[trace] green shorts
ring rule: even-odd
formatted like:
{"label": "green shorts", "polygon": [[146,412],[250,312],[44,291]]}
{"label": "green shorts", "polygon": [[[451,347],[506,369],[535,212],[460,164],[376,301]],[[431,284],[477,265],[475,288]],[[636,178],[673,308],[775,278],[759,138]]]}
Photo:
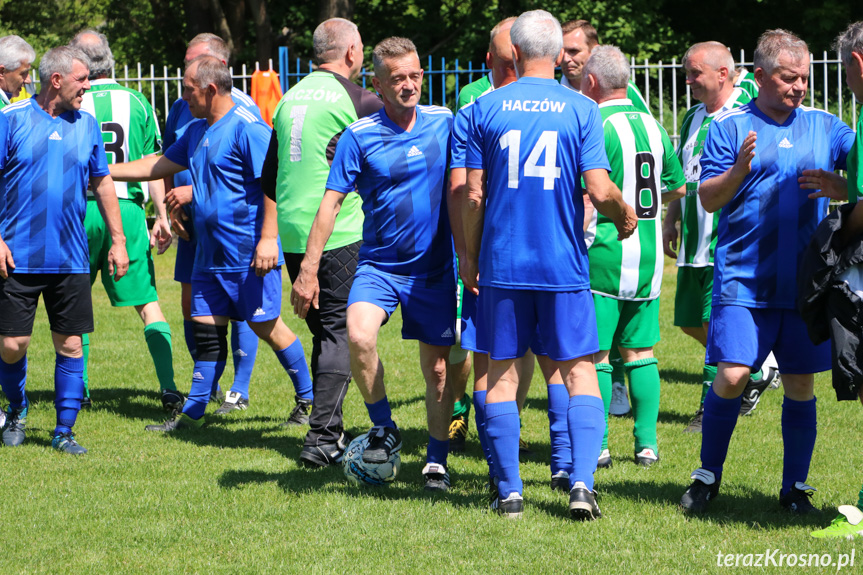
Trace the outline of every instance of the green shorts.
{"label": "green shorts", "polygon": [[677,283],[677,289],[675,297],[674,325],[680,327],[701,327],[710,320],[714,267],[710,266],[698,267],[682,266],[678,268]]}
{"label": "green shorts", "polygon": [[87,209],[84,223],[88,240],[90,264],[90,277],[91,285],[95,282],[97,274],[101,269],[102,281],[113,307],[135,306],[157,301],[154,266],[149,244],[149,237],[144,209],[132,201],[120,199],[119,203],[123,228],[126,238],[126,247],[130,261],[127,274],[116,283],[109,273],[108,254],[111,244],[111,238],[95,200],[91,199],[87,201]]}
{"label": "green shorts", "polygon": [[660,341],[659,318],[659,298],[645,301],[635,301],[619,300],[605,296],[593,294],[598,332],[600,350],[610,350],[615,341],[620,347],[632,349],[647,348],[652,347]]}

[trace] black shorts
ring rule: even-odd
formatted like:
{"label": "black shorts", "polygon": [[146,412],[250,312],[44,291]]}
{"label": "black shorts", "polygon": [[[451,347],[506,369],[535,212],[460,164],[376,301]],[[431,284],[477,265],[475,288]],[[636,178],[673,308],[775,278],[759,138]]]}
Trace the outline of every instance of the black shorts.
{"label": "black shorts", "polygon": [[0,335],[11,336],[30,336],[32,332],[39,295],[43,296],[51,331],[63,335],[79,335],[92,332],[94,328],[90,281],[89,273],[77,274],[13,274],[4,280],[0,277]]}

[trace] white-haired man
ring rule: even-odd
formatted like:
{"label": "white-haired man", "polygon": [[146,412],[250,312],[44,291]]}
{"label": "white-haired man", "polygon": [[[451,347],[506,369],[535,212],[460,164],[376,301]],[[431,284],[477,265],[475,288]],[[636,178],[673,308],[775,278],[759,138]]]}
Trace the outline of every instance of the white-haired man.
{"label": "white-haired man", "polygon": [[24,85],[31,83],[30,70],[36,54],[32,47],[23,39],[15,35],[11,35],[0,38],[0,109],[10,104],[11,100],[18,97]]}

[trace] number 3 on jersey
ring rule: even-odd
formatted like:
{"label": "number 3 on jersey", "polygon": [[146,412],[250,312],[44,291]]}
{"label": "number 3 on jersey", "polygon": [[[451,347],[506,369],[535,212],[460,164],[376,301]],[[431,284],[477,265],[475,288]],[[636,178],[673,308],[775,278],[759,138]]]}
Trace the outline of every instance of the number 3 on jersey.
{"label": "number 3 on jersey", "polygon": [[[558,133],[554,131],[543,131],[533,147],[524,165],[524,177],[534,177],[543,178],[543,190],[554,190],[555,179],[561,178],[561,169],[557,164]],[[521,135],[521,130],[510,130],[500,137],[499,142],[502,150],[509,150],[508,157],[508,188],[515,189],[519,187]],[[538,163],[543,153],[545,163],[541,165]]]}

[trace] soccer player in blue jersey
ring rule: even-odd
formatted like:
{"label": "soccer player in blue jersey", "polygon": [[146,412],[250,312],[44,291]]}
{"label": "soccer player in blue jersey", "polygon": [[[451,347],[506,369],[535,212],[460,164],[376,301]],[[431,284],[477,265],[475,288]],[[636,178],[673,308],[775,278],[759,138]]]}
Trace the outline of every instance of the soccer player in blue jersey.
{"label": "soccer player in blue jersey", "polygon": [[797,514],[815,511],[810,499],[813,488],[805,484],[816,438],[816,402],[814,394],[814,373],[831,369],[830,343],[813,346],[796,306],[797,261],[827,209],[827,198],[810,198],[797,181],[803,170],[844,168],[855,135],[844,123],[825,111],[801,107],[807,90],[810,63],[807,43],[785,30],[769,30],[760,37],[754,56],[755,76],[760,86],[759,97],[750,103],[719,115],[710,125],[701,161],[699,197],[708,213],[721,209],[714,260],[714,282],[707,348],[707,363],[718,365],[718,373],[705,399],[702,432],[701,467],[692,473],[693,482],[680,500],[683,510],[700,514],[718,493],[727,451],[741,405],[741,395],[754,367],[760,365],[772,348],[778,363],[785,395],[782,412],[784,459],[779,505]]}
{"label": "soccer player in blue jersey", "polygon": [[87,185],[92,188],[113,242],[107,257],[109,271],[117,281],[125,275],[129,263],[114,184],[109,174],[99,126],[91,115],[80,112],[83,94],[89,87],[87,58],[81,51],[66,46],[47,51],[40,63],[41,92],[35,97],[5,107],[2,112],[8,124],[8,155],[2,177],[3,194],[0,203],[0,363],[0,384],[9,402],[2,438],[6,446],[18,446],[24,441],[28,402],[25,391],[27,356],[39,295],[44,298],[55,349],[55,405],[57,416],[52,442],[54,449],[71,454],[87,453],[72,433],[84,392],[81,334],[93,331],[87,238],[84,227]]}
{"label": "soccer player in blue jersey", "polygon": [[[191,175],[187,170],[166,179],[167,202],[172,214],[173,223],[178,233],[174,279],[181,284],[181,303],[184,319],[185,340],[193,361],[197,356],[191,312],[191,277],[197,242],[193,226],[187,212],[181,208],[192,201]],[[258,338],[244,321],[231,321],[231,348],[234,367],[234,379],[230,391],[223,397],[218,387],[214,396],[222,405],[214,412],[218,415],[248,408],[250,381],[258,349]],[[201,55],[214,56],[226,64],[231,53],[225,41],[213,34],[203,33],[196,36],[189,42],[185,56],[186,65]],[[167,149],[180,138],[194,118],[185,100],[179,97],[173,104],[168,116],[163,141],[163,149]],[[240,90],[232,89],[231,96],[234,102],[246,108],[259,118],[260,112],[252,99]],[[298,394],[304,398],[302,402],[311,401],[311,389]]]}
{"label": "soccer player in blue jersey", "polygon": [[396,37],[383,40],[373,49],[374,85],[384,103],[384,109],[350,125],[339,140],[322,201],[312,226],[304,258],[291,298],[296,312],[303,318],[319,290],[316,279],[322,251],[333,229],[334,220],[346,195],[356,190],[362,199],[364,215],[363,240],[357,270],[348,300],[347,323],[351,368],[373,423],[362,459],[369,463],[382,463],[402,447],[401,436],[392,416],[383,379],[383,368],[376,349],[379,330],[401,303],[403,339],[419,339],[420,366],[426,382],[426,404],[429,432],[427,463],[423,470],[426,490],[443,491],[451,485],[447,464],[449,436],[448,429],[453,406],[452,390],[446,381],[446,360],[455,338],[455,283],[449,222],[446,211],[445,190],[453,115],[447,108],[418,105],[423,75],[416,49],[410,40]]}
{"label": "soccer player in blue jersey", "polygon": [[181,138],[160,157],[151,156],[126,164],[112,164],[111,169],[119,181],[136,181],[163,178],[186,169],[190,170],[193,182],[192,216],[198,236],[192,280],[192,309],[197,355],[190,394],[182,409],[164,424],[147,426],[150,431],[170,431],[183,427],[201,428],[207,402],[224,369],[227,356],[227,325],[230,318],[247,321],[255,334],[270,345],[297,389],[312,386],[301,343],[280,318],[282,253],[277,232],[275,202],[261,192],[260,177],[271,131],[264,122],[231,99],[231,73],[219,59],[201,55],[186,68],[183,96],[193,116],[201,119],[190,123]]}
{"label": "soccer player in blue jersey", "polygon": [[624,203],[618,189],[610,182],[598,107],[591,100],[556,83],[553,70],[562,57],[563,40],[559,22],[547,12],[539,10],[523,13],[510,29],[518,81],[477,99],[472,109],[466,161],[469,198],[463,214],[467,255],[460,271],[465,287],[479,294],[477,344],[489,352],[490,361],[485,411],[487,432],[500,478],[497,499],[491,506],[505,516],[519,517],[524,509],[518,462],[519,417],[515,399],[519,381],[514,360],[524,354],[538,329],[547,353],[563,376],[570,396],[567,415],[571,446],[570,511],[575,519],[593,519],[600,516],[593,489],[593,477],[605,428],[604,409],[591,356],[599,350],[582,228],[584,217],[582,178],[594,205],[617,224],[621,237],[629,237],[637,225],[633,209]]}

